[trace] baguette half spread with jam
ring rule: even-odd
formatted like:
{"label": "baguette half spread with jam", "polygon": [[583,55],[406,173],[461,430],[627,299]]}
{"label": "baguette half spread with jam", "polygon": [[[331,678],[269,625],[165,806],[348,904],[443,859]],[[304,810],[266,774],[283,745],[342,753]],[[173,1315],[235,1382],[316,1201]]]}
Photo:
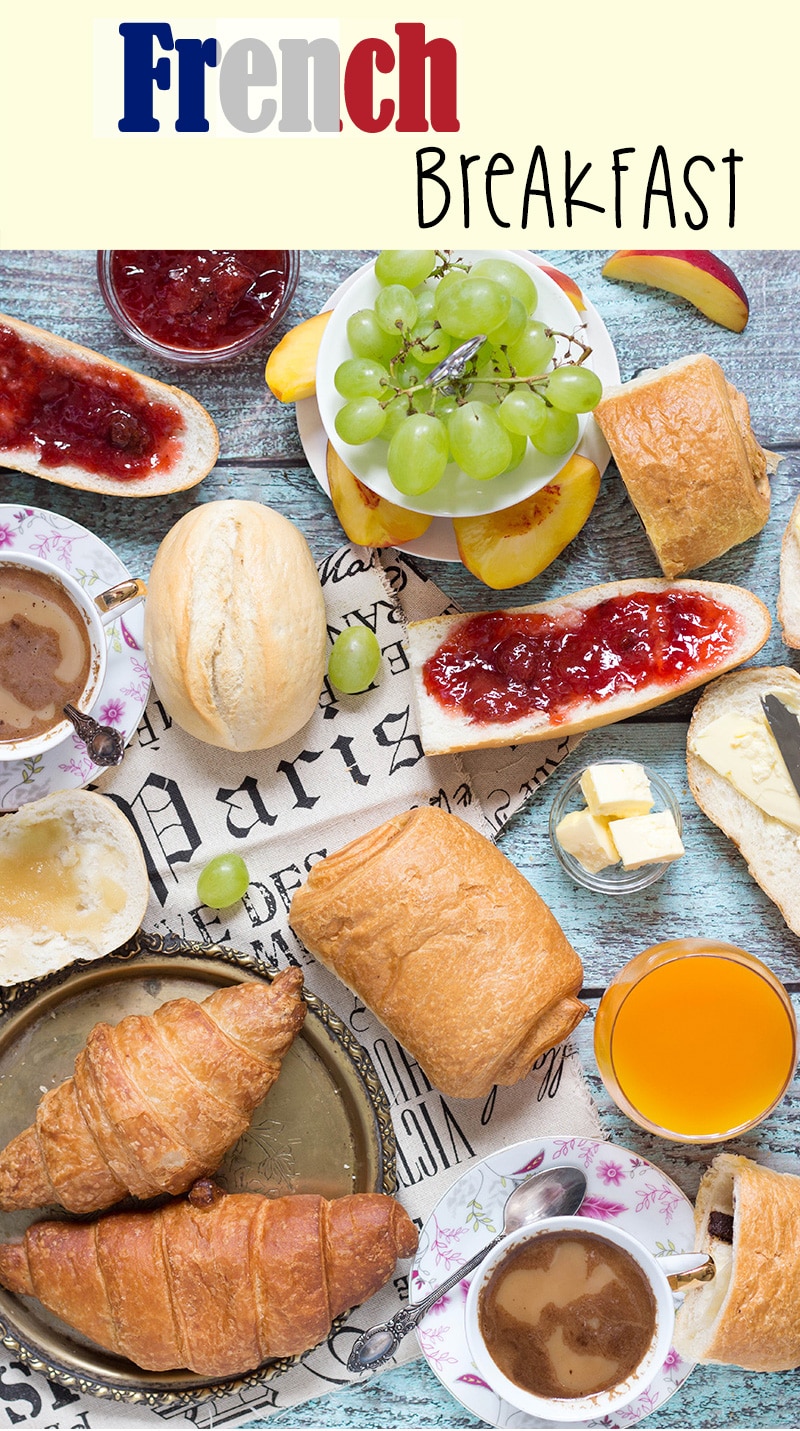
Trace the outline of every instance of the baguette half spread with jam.
{"label": "baguette half spread with jam", "polygon": [[666,702],[745,662],[763,646],[772,626],[766,606],[748,590],[731,585],[691,580],[635,579],[590,588],[538,605],[478,614],[454,613],[408,625],[408,642],[423,748],[430,755],[552,739],[607,725]]}

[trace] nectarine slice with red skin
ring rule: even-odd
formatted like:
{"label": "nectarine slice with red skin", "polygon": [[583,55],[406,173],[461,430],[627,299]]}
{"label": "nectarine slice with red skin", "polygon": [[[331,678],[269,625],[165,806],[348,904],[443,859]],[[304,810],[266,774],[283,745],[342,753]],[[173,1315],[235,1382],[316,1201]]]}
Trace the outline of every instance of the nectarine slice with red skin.
{"label": "nectarine slice with red skin", "polygon": [[316,372],[319,349],[324,331],[332,315],[332,311],[326,311],[310,318],[290,329],[271,352],[265,366],[265,379],[273,395],[283,403],[294,402],[314,395],[316,390]]}
{"label": "nectarine slice with red skin", "polygon": [[614,253],[606,262],[602,270],[603,276],[612,279],[641,283],[664,290],[686,299],[711,320],[734,332],[742,332],[748,320],[749,305],[746,293],[730,267],[710,251],[651,251],[621,250]]}
{"label": "nectarine slice with red skin", "polygon": [[585,524],[599,492],[600,474],[594,463],[575,453],[556,476],[535,494],[502,511],[481,516],[453,519],[459,553],[463,563],[477,578],[492,589],[502,590],[523,584],[535,578],[559,555]]}
{"label": "nectarine slice with red skin", "polygon": [[331,498],[338,518],[349,540],[358,545],[381,548],[407,543],[423,535],[432,522],[432,516],[409,511],[381,497],[363,484],[346,465],[329,442],[327,449],[326,466]]}
{"label": "nectarine slice with red skin", "polygon": [[561,271],[545,263],[537,265],[552,278],[565,293],[579,313],[586,312],[586,304],[581,289],[573,279]]}

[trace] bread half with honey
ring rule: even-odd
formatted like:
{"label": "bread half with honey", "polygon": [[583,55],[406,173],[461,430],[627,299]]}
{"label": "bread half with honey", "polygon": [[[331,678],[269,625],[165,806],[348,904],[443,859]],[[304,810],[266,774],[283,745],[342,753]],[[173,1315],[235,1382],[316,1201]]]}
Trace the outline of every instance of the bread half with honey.
{"label": "bread half with honey", "polygon": [[800,1366],[800,1251],[796,1232],[800,1221],[800,1176],[775,1171],[741,1156],[725,1153],[717,1156],[701,1181],[695,1208],[696,1248],[712,1255],[716,1271],[712,1281],[690,1287],[677,1314],[674,1341],[677,1352],[687,1360],[728,1364],[760,1372],[792,1369]]}
{"label": "bread half with honey", "polygon": [[[136,372],[95,351],[0,312],[0,465],[74,488],[123,497],[155,496],[195,486],[214,467],[219,449],[218,430],[206,409],[186,392]],[[90,428],[96,462],[92,465],[49,459],[50,444],[27,439],[14,446],[3,436],[11,431],[20,403],[32,410],[38,403],[42,414],[35,419],[46,437],[49,415],[59,422],[61,406],[81,380],[93,382],[101,396],[97,433]],[[137,473],[117,476],[109,461],[117,461],[127,451],[136,455]],[[160,435],[157,442],[150,425],[158,417]],[[45,385],[50,389],[42,401]]]}
{"label": "bread half with honey", "polygon": [[148,904],[149,884],[143,852],[132,825],[109,797],[84,791],[61,791],[39,799],[0,819],[0,985],[6,986],[45,975],[78,959],[98,959],[120,946],[138,930]]}
{"label": "bread half with honey", "polygon": [[466,613],[453,613],[408,625],[408,651],[413,674],[422,746],[429,756],[465,750],[512,745],[564,737],[607,725],[653,708],[695,688],[751,658],[767,640],[771,626],[769,612],[759,598],[743,588],[726,584],[687,580],[673,583],[662,579],[635,579],[593,587],[537,605],[509,609],[512,617],[515,613],[541,615],[578,630],[588,612],[615,598],[635,598],[637,594],[673,596],[678,602],[682,593],[707,599],[727,613],[732,637],[713,659],[670,680],[659,679],[654,656],[653,675],[635,690],[622,689],[599,698],[571,698],[563,709],[555,710],[544,701],[542,707],[512,720],[473,719],[463,707],[445,704],[434,694],[426,667],[444,644],[472,617]]}
{"label": "bread half with honey", "polygon": [[687,734],[687,776],[692,795],[700,808],[729,838],[746,861],[749,873],[780,910],[789,927],[800,936],[800,833],[778,819],[765,812],[694,751],[695,739],[722,715],[735,714],[762,720],[761,696],[773,693],[794,710],[800,712],[800,675],[789,667],[755,667],[727,675],[709,685],[696,705]]}

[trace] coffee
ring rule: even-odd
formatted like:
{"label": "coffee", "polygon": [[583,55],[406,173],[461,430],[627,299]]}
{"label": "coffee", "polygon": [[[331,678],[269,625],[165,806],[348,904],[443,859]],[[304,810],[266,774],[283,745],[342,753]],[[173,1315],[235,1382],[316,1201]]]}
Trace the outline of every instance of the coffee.
{"label": "coffee", "polygon": [[592,1233],[548,1232],[514,1247],[498,1266],[481,1294],[478,1313],[482,1335],[492,1359],[509,1380],[535,1396],[557,1399],[591,1396],[617,1386],[636,1370],[651,1345],[656,1323],[656,1301],[646,1274],[629,1252]]}
{"label": "coffee", "polygon": [[92,657],[89,633],[83,616],[60,583],[46,573],[12,563],[0,563],[0,743],[30,739],[44,733],[63,720],[63,705],[80,700],[89,679]]}

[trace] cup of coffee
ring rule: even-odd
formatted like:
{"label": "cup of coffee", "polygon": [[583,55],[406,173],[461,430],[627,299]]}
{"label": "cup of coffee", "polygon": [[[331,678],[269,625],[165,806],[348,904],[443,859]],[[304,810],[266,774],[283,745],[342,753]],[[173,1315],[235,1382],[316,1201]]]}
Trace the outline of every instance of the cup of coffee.
{"label": "cup of coffee", "polygon": [[621,1228],[586,1217],[558,1217],[519,1230],[500,1240],[473,1277],[466,1302],[466,1337],[480,1376],[507,1402],[532,1416],[571,1424],[615,1414],[644,1391],[663,1364],[670,1348],[674,1324],[673,1292],[665,1269],[637,1239]]}
{"label": "cup of coffee", "polygon": [[29,553],[10,552],[0,556],[0,761],[28,759],[49,751],[72,734],[72,726],[62,711],[68,703],[87,714],[100,693],[107,667],[107,645],[105,627],[123,610],[143,599],[147,586],[137,579],[129,579],[93,597],[69,575],[50,562]]}

